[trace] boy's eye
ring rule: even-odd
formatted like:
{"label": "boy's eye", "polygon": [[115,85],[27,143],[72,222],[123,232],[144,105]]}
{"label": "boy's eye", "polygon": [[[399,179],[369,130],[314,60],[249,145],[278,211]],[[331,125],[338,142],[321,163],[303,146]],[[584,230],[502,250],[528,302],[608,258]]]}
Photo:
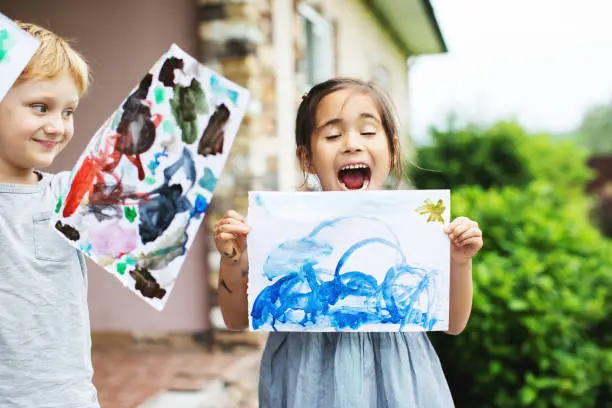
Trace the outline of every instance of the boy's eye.
{"label": "boy's eye", "polygon": [[376,132],[362,132],[361,135],[366,136],[375,136],[376,134]]}
{"label": "boy's eye", "polygon": [[328,140],[333,140],[339,138],[340,136],[339,134],[335,134],[333,135],[329,135],[325,137]]}
{"label": "boy's eye", "polygon": [[68,118],[74,115],[74,110],[67,110],[63,112],[63,116],[66,118]]}
{"label": "boy's eye", "polygon": [[31,107],[41,113],[46,113],[48,110],[48,106],[44,104],[33,104]]}

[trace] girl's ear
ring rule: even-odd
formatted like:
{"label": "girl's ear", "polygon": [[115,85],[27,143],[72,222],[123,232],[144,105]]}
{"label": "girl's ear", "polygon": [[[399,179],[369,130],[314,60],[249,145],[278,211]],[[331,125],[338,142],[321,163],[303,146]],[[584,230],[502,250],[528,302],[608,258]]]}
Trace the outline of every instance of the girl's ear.
{"label": "girl's ear", "polygon": [[300,168],[304,174],[312,172],[311,171],[310,161],[307,150],[305,146],[298,146],[296,150],[296,155],[300,165]]}

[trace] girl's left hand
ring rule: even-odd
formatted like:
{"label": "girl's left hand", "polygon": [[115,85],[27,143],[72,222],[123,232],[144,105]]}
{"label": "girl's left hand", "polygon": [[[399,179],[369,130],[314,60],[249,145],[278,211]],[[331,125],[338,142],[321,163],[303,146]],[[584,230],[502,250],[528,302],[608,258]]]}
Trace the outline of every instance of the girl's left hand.
{"label": "girl's left hand", "polygon": [[451,259],[455,261],[462,262],[470,260],[483,246],[482,232],[479,227],[477,222],[475,222],[466,217],[458,217],[449,224],[444,229],[451,241]]}

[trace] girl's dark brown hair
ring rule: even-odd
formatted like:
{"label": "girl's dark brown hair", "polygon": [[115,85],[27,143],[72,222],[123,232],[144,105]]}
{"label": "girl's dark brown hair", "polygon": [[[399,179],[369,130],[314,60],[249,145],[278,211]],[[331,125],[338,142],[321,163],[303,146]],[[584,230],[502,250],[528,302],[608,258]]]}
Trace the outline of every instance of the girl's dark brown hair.
{"label": "girl's dark brown hair", "polygon": [[303,98],[297,111],[296,124],[296,141],[297,151],[306,156],[300,158],[310,161],[312,156],[311,143],[311,137],[316,127],[316,115],[318,106],[322,99],[334,92],[346,89],[354,89],[356,93],[367,93],[372,97],[379,111],[385,133],[387,137],[391,159],[390,167],[391,173],[398,183],[403,179],[403,167],[401,157],[401,151],[399,143],[399,132],[397,115],[393,104],[386,92],[375,83],[352,78],[335,78],[315,85]]}

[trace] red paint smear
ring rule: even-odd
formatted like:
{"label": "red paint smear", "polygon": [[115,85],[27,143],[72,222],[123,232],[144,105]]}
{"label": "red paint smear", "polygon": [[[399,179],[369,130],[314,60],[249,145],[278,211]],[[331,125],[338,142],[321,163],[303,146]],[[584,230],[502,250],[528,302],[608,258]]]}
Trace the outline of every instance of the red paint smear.
{"label": "red paint smear", "polygon": [[[91,200],[91,204],[101,204],[132,205],[135,203],[128,203],[121,197],[123,189],[121,179],[114,172],[124,154],[116,149],[117,142],[122,137],[119,133],[106,138],[105,144],[102,149],[95,154],[91,154],[85,158],[81,166],[75,175],[71,187],[66,198],[65,205],[62,214],[64,218],[70,217],[77,209],[85,197],[89,195]],[[113,177],[117,183],[117,187],[116,192],[109,197],[104,194],[96,194],[93,198],[94,186],[94,180],[96,181],[100,191],[105,191],[106,184],[104,180],[105,174]],[[141,161],[140,154],[125,156],[137,169],[139,181],[144,180],[145,176],[144,168]],[[152,121],[157,129],[163,118],[161,115],[157,114],[152,117]],[[146,197],[146,194],[136,194],[131,198],[141,199]]]}

